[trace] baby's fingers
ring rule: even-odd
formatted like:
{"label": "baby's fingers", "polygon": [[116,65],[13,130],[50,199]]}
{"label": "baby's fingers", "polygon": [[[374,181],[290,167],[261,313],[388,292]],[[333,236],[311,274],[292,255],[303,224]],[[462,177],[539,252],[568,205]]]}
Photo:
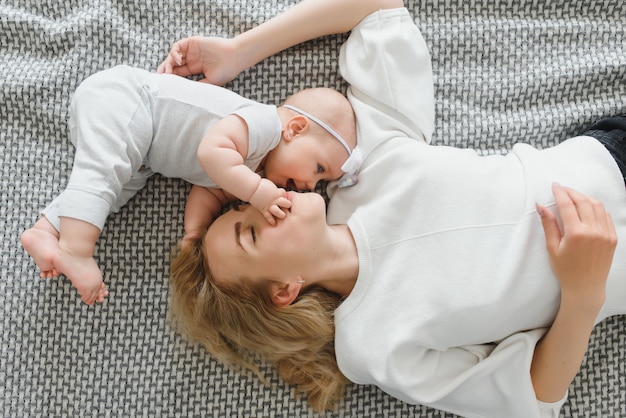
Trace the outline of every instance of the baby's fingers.
{"label": "baby's fingers", "polygon": [[281,207],[276,204],[274,204],[270,206],[269,210],[270,214],[279,219],[282,219],[286,217],[286,216],[285,212],[281,209]]}
{"label": "baby's fingers", "polygon": [[266,220],[270,225],[275,226],[276,224],[276,220],[273,214],[272,215],[271,207],[265,212],[263,212],[263,215]]}
{"label": "baby's fingers", "polygon": [[291,201],[284,197],[280,197],[282,198],[277,199],[275,204],[281,208],[286,209],[292,208],[291,207]]}

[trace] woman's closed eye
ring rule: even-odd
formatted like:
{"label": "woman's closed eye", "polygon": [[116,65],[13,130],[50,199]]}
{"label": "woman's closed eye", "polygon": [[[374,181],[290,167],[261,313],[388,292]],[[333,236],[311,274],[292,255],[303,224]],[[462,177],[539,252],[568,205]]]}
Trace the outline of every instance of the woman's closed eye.
{"label": "woman's closed eye", "polygon": [[252,225],[250,228],[250,230],[253,243],[256,243],[256,234],[255,229]]}

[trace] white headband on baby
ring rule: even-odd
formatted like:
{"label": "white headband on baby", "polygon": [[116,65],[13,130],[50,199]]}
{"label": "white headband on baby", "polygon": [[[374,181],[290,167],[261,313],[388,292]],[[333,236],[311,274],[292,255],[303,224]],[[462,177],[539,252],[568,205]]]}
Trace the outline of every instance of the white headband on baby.
{"label": "white headband on baby", "polygon": [[282,106],[294,111],[310,119],[320,126],[341,143],[350,156],[352,153],[352,151],[345,140],[335,131],[331,127],[321,120],[309,113],[303,110],[291,105],[286,104]]}
{"label": "white headband on baby", "polygon": [[291,105],[285,104],[284,107],[300,114],[308,118],[324,129],[326,131],[338,141],[339,141],[348,153],[349,157],[344,163],[341,168],[345,174],[338,182],[338,186],[342,187],[350,186],[357,183],[357,174],[362,162],[362,153],[358,147],[356,147],[352,151],[346,141],[334,130],[327,124],[313,115],[303,110]]}

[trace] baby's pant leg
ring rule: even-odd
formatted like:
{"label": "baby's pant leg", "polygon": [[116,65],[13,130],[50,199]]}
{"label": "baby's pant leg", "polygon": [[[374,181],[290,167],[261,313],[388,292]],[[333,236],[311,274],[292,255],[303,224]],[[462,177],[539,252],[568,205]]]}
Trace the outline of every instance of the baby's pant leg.
{"label": "baby's pant leg", "polygon": [[139,191],[144,188],[147,182],[148,178],[153,175],[152,169],[145,167],[134,173],[131,178],[124,186],[118,197],[111,207],[111,212],[117,212]]}
{"label": "baby's pant leg", "polygon": [[88,193],[78,193],[66,190],[59,195],[50,203],[45,208],[42,213],[57,230],[60,230],[60,206],[64,201],[66,213],[67,213],[67,206],[73,205],[72,212],[72,218],[83,220],[93,224],[102,230],[107,217],[110,212],[116,213],[140,190],[144,187],[148,178],[154,173],[148,168],[147,168],[133,174],[131,179],[125,184],[115,202],[110,205],[98,197]]}
{"label": "baby's pant leg", "polygon": [[151,86],[153,74],[124,66],[119,66],[98,73],[86,79],[75,92],[70,108],[70,136],[76,147],[73,167],[66,190],[44,212],[53,225],[58,225],[58,221],[49,217],[65,216],[83,220],[102,228],[108,215],[113,209],[117,210],[141,188],[145,185],[146,179],[142,177],[138,182],[134,181],[130,188],[125,187],[142,165],[148,153],[153,135]]}

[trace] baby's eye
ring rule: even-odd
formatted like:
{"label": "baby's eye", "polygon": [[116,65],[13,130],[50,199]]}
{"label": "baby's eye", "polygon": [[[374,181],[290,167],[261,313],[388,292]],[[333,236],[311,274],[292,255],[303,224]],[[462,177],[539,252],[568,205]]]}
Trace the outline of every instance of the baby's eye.
{"label": "baby's eye", "polygon": [[324,167],[318,164],[317,167],[317,172],[320,173],[324,173],[325,171]]}

